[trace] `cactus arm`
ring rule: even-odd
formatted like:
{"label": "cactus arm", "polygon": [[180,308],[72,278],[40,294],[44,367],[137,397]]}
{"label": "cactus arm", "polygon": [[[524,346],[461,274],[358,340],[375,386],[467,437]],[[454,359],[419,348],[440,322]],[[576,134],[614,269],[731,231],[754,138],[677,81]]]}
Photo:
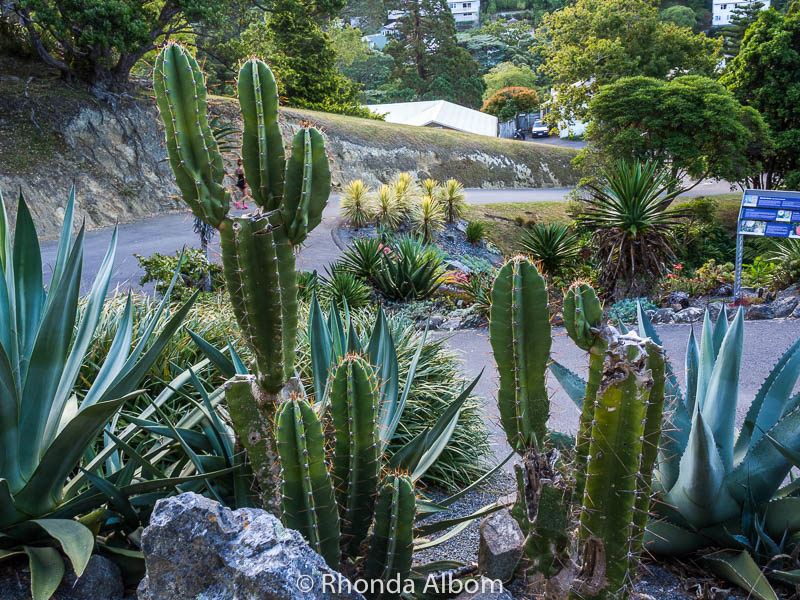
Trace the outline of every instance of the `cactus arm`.
{"label": "cactus arm", "polygon": [[229,209],[229,197],[222,184],[224,173],[222,158],[208,124],[204,78],[196,61],[184,48],[177,44],[170,44],[158,55],[154,70],[154,91],[165,129],[168,157],[184,200],[199,218],[216,228],[222,220]]}
{"label": "cactus arm", "polygon": [[245,62],[239,72],[238,83],[238,94],[244,126],[242,140],[242,160],[246,178],[255,202],[266,210],[271,211],[278,209],[282,200],[285,157],[282,137],[278,123],[278,91],[274,76],[265,63],[258,59],[253,58]]}
{"label": "cactus arm", "polygon": [[366,560],[365,573],[368,579],[381,579],[385,581],[399,577],[402,583],[408,576],[411,568],[413,547],[413,526],[416,504],[413,486],[410,479],[404,475],[389,475],[380,488],[376,505],[374,527]]}
{"label": "cactus arm", "polygon": [[280,291],[280,300],[282,316],[282,344],[284,377],[288,379],[294,375],[294,369],[296,354],[298,319],[298,300],[296,262],[293,247],[286,236],[282,225],[274,231],[278,264],[278,272]]}
{"label": "cactus arm", "polygon": [[340,560],[339,537],[339,519],[332,482],[325,464],[325,440],[319,420],[307,402],[295,398],[287,401],[282,405],[277,418],[277,432],[278,448],[282,470],[282,498],[283,520],[285,526],[300,531],[310,544],[326,561],[331,568],[338,569]]}
{"label": "cactus arm", "polygon": [[315,128],[302,128],[294,137],[292,143],[292,151],[286,165],[284,206],[282,210],[283,220],[287,227],[287,234],[292,244],[299,245],[305,240],[309,232],[321,222],[323,210],[330,194],[331,176],[322,136]]}
{"label": "cactus arm", "polygon": [[533,265],[523,258],[514,258],[499,271],[492,290],[492,307],[490,315],[490,340],[500,376],[500,388],[498,392],[498,402],[502,423],[512,447],[519,450],[543,442],[546,431],[546,423],[549,417],[549,400],[545,383],[545,374],[551,346],[548,295],[544,280]]}
{"label": "cactus arm", "polygon": [[366,538],[371,521],[377,488],[379,467],[377,448],[377,423],[378,395],[377,386],[371,367],[362,359],[354,355],[348,355],[336,369],[329,398],[335,441],[332,465],[332,476],[342,521],[343,548],[351,555],[356,553],[362,541]]}
{"label": "cactus arm", "polygon": [[273,511],[277,509],[276,497],[279,487],[278,454],[272,424],[259,409],[254,393],[253,387],[254,377],[249,376],[236,376],[225,384],[225,396],[235,433],[246,451],[255,477],[261,492],[261,505]]}

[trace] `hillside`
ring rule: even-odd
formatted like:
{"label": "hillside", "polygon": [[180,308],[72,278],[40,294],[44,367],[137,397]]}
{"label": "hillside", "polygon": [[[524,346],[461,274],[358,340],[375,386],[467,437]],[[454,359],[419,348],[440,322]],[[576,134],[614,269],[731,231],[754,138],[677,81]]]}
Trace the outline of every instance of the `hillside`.
{"label": "hillside", "polygon": [[[161,127],[154,101],[145,90],[118,99],[113,106],[96,100],[84,92],[67,87],[50,72],[6,59],[0,63],[0,186],[13,221],[19,189],[24,193],[41,234],[47,238],[57,235],[70,187],[76,185],[80,217],[90,229],[182,209],[166,158]],[[419,177],[458,178],[468,187],[562,187],[576,183],[577,177],[570,165],[574,150],[484,137],[441,130],[400,126],[382,122],[286,108],[282,112],[282,126],[287,137],[304,120],[321,127],[327,139],[335,185],[340,185],[360,176],[372,186],[389,181],[398,171],[410,171]],[[210,113],[220,115],[220,120],[238,124],[238,104],[229,98],[211,97]]]}

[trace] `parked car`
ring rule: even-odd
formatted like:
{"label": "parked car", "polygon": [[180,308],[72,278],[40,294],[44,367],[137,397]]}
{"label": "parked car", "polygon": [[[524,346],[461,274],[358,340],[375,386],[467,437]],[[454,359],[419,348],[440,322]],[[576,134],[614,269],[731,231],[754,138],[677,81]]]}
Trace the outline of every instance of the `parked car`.
{"label": "parked car", "polygon": [[531,133],[533,137],[549,137],[550,133],[550,130],[548,126],[545,122],[540,120],[536,120],[531,127]]}

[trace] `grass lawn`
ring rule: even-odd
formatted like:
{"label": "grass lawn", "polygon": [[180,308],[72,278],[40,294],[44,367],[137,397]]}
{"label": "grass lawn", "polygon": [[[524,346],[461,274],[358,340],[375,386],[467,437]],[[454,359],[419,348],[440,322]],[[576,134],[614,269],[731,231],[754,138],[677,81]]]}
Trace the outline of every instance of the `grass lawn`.
{"label": "grass lawn", "polygon": [[[469,205],[464,217],[469,221],[479,221],[485,224],[488,238],[494,244],[506,255],[513,254],[522,250],[518,242],[524,228],[517,224],[521,218],[523,225],[532,222],[557,222],[568,223],[571,219],[567,211],[576,204],[564,201],[547,201],[543,202],[504,203],[485,205]],[[717,201],[717,214],[724,225],[730,230],[732,235],[735,234],[741,195],[732,193],[712,196],[708,196]]]}

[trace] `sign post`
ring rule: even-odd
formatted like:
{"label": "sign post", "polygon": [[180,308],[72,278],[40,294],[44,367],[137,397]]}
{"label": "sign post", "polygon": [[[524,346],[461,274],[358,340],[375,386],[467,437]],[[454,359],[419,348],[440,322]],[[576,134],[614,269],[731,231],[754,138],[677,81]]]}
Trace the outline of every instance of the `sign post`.
{"label": "sign post", "polygon": [[794,191],[753,190],[749,189],[744,191],[739,214],[737,229],[734,298],[738,301],[741,297],[741,278],[743,255],[743,246],[744,236],[753,236],[800,239],[800,192]]}

